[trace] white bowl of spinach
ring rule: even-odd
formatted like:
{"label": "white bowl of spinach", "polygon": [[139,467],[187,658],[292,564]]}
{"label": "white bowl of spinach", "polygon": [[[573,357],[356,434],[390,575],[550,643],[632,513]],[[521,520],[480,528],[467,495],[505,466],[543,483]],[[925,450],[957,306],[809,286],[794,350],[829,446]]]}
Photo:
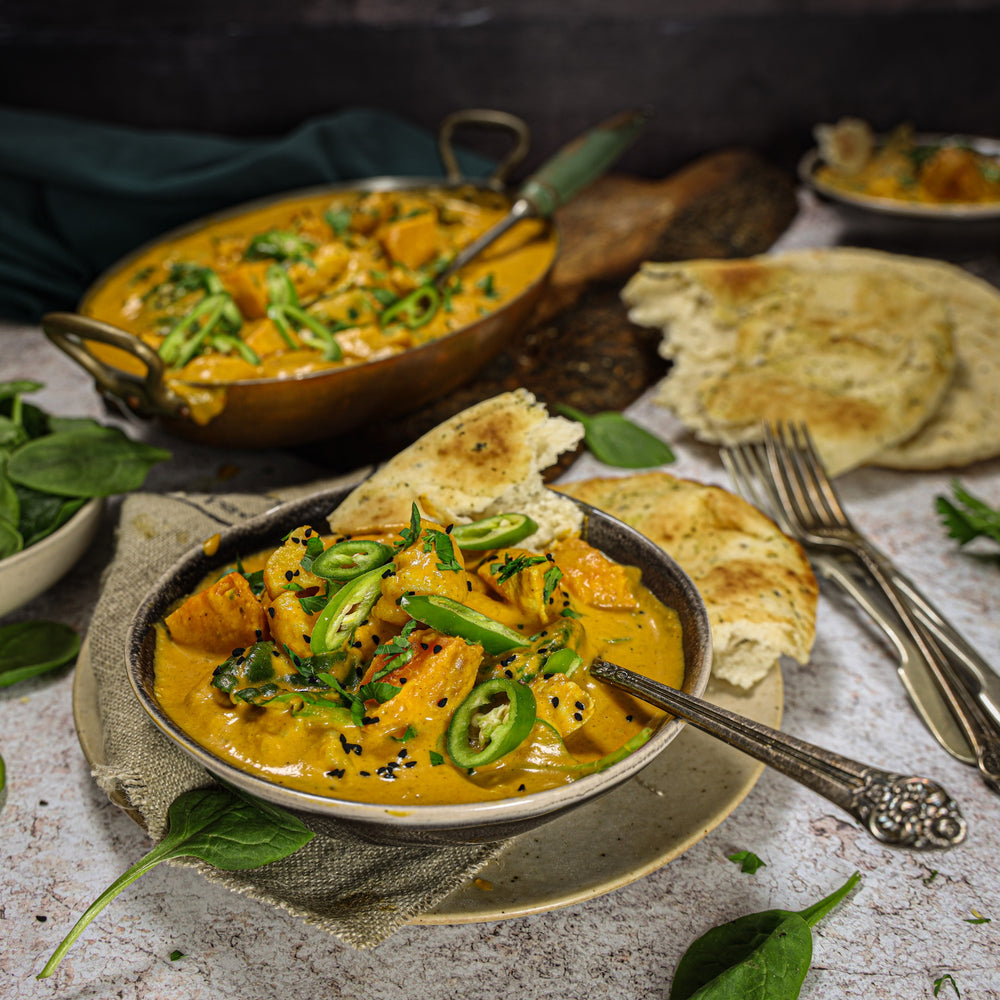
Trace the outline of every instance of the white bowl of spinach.
{"label": "white bowl of spinach", "polygon": [[57,417],[26,401],[24,396],[43,387],[30,379],[0,383],[0,616],[5,615],[43,592],[67,572],[88,547],[98,527],[104,497],[140,488],[153,464],[170,458],[170,452],[129,439],[122,431],[86,418]]}

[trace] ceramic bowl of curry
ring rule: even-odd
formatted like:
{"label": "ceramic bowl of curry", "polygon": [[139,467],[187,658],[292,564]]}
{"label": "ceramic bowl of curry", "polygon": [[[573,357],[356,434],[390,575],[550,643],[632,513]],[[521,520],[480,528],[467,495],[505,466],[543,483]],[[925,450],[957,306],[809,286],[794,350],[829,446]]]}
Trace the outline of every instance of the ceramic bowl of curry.
{"label": "ceramic bowl of curry", "polygon": [[[632,528],[582,503],[585,525],[580,537],[559,541],[543,555],[531,555],[501,540],[499,549],[466,551],[466,533],[418,520],[377,538],[335,539],[326,535],[326,517],[347,493],[325,492],[287,503],[222,535],[211,557],[200,545],[169,570],[146,596],[128,630],[127,653],[129,680],[142,706],[165,737],[217,778],[299,815],[312,829],[346,831],[376,843],[486,843],[524,833],[616,788],[666,750],[684,724],[588,676],[591,657],[601,655],[697,695],[704,691],[711,668],[711,639],[705,606],[693,583],[672,559]],[[313,608],[306,604],[317,582],[300,559],[310,543],[319,551],[385,544],[393,554],[387,571],[370,568]],[[205,601],[212,592],[231,610],[242,602],[231,590],[235,572],[243,589],[257,572],[266,608],[262,619],[241,618],[252,634],[241,640],[203,638]],[[272,673],[280,654],[295,664],[291,675]],[[350,588],[373,585],[377,593],[368,604]],[[331,638],[345,628],[354,619],[339,648]],[[340,595],[348,608],[330,617]],[[460,600],[439,600],[450,586]],[[275,683],[253,673],[255,662]],[[249,555],[275,549],[255,563]],[[349,679],[351,663],[365,663]]]}

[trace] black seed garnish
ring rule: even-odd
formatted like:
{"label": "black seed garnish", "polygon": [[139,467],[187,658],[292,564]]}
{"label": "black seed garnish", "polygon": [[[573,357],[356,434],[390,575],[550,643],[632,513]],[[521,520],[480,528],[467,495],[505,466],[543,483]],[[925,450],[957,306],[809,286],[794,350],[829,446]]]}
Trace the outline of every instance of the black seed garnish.
{"label": "black seed garnish", "polygon": [[448,701],[448,697],[444,697],[437,702],[437,706],[442,708],[446,706]]}
{"label": "black seed garnish", "polygon": [[442,648],[441,644],[436,644],[433,648],[433,652],[434,654],[438,654],[441,652]]}
{"label": "black seed garnish", "polygon": [[580,712],[576,712],[573,716],[574,720],[582,722],[583,721],[583,717],[581,713]]}
{"label": "black seed garnish", "polygon": [[274,608],[273,606],[269,606],[267,610],[268,612],[269,617],[274,618],[276,613]]}
{"label": "black seed garnish", "polygon": [[585,705],[582,703],[578,701],[575,702],[575,707],[581,712],[585,710]]}
{"label": "black seed garnish", "polygon": [[287,581],[292,581],[295,574],[290,570],[285,572],[285,577]]}
{"label": "black seed garnish", "polygon": [[360,756],[362,753],[362,746],[359,744],[355,744],[348,742],[344,734],[342,732],[339,736],[340,742],[345,753],[349,754],[353,753]]}
{"label": "black seed garnish", "polygon": [[344,769],[333,769],[325,772],[327,777],[338,778],[343,778],[346,773]]}
{"label": "black seed garnish", "polygon": [[559,703],[559,699],[557,696],[553,696],[550,700],[553,708],[558,708]]}

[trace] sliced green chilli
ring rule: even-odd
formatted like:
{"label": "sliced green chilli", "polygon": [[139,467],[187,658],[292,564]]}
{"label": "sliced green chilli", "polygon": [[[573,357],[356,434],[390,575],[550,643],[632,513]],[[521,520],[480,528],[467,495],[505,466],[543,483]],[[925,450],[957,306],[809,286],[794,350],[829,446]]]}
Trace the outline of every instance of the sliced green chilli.
{"label": "sliced green chilli", "polygon": [[[456,710],[449,725],[446,740],[446,748],[451,759],[458,767],[471,768],[479,767],[493,762],[517,748],[531,732],[536,719],[536,705],[534,696],[529,686],[504,678],[494,678],[476,686]],[[479,711],[497,699],[501,702],[484,713]]]}
{"label": "sliced green chilli", "polygon": [[404,595],[399,604],[411,617],[442,633],[462,638],[469,642],[482,645],[487,653],[497,655],[528,645],[524,636],[503,624],[450,598],[441,595],[432,594],[428,595]]}
{"label": "sliced green chilli", "polygon": [[451,532],[451,536],[459,547],[471,551],[485,550],[513,545],[537,531],[538,525],[529,516],[519,513],[503,513],[462,525],[455,525]]}
{"label": "sliced green chilli", "polygon": [[401,322],[411,329],[415,329],[428,323],[436,314],[440,305],[440,294],[434,285],[427,284],[418,288],[386,308],[380,316],[380,324],[384,327],[394,322]]}
{"label": "sliced green chilli", "polygon": [[373,540],[360,539],[354,540],[348,539],[333,544],[316,557],[311,566],[311,572],[326,579],[345,581],[353,579],[376,568],[385,566],[392,558],[393,552],[391,547]]}
{"label": "sliced green chilli", "polygon": [[541,672],[546,675],[559,673],[571,676],[583,663],[581,656],[571,648],[566,647],[558,650],[549,655],[542,667]]}
{"label": "sliced green chilli", "polygon": [[337,591],[316,620],[310,642],[310,648],[314,655],[335,652],[347,643],[357,627],[365,620],[381,594],[381,584],[384,571],[382,566],[354,578]]}

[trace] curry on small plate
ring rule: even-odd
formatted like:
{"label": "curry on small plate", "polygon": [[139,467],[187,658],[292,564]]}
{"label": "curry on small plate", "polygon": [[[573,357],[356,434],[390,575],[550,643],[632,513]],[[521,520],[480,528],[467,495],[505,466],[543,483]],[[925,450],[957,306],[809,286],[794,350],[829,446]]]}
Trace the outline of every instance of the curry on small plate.
{"label": "curry on small plate", "polygon": [[820,124],[813,130],[818,144],[803,157],[798,168],[801,179],[819,193],[842,203],[884,214],[927,219],[968,220],[1000,218],[1000,140],[973,136],[916,132],[906,123],[883,135],[875,134],[866,121],[847,116],[834,124]]}

